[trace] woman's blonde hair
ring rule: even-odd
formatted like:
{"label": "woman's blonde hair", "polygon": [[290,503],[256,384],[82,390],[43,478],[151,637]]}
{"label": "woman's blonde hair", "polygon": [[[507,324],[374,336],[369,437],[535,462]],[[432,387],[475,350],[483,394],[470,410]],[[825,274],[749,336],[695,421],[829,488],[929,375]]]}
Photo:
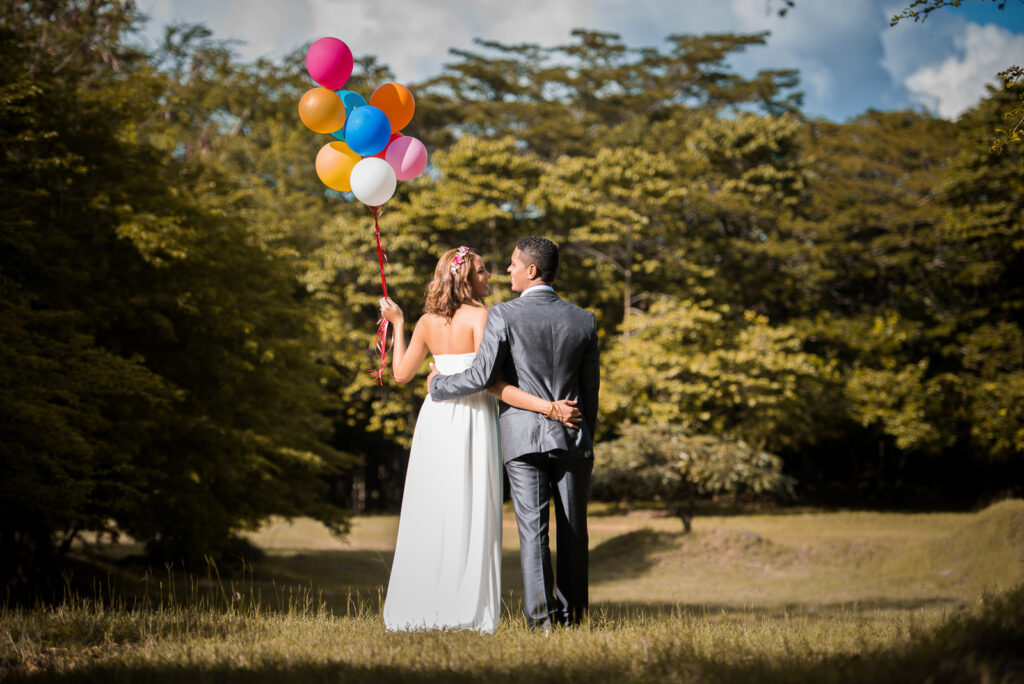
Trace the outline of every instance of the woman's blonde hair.
{"label": "woman's blonde hair", "polygon": [[472,247],[460,246],[459,248],[449,250],[442,255],[437,264],[433,278],[427,286],[423,312],[431,314],[436,314],[450,321],[459,307],[464,303],[472,305],[483,305],[483,303],[472,294],[471,278],[476,271],[471,255],[481,256],[479,251]]}

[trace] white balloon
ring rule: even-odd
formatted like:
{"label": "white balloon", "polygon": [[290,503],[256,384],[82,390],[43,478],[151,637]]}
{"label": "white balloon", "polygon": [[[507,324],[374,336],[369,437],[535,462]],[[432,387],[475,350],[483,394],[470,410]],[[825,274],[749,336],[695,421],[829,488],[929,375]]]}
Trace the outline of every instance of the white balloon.
{"label": "white balloon", "polygon": [[371,207],[381,206],[393,196],[397,185],[397,179],[394,169],[383,159],[376,157],[366,157],[356,163],[351,172],[350,182],[352,191],[358,200]]}

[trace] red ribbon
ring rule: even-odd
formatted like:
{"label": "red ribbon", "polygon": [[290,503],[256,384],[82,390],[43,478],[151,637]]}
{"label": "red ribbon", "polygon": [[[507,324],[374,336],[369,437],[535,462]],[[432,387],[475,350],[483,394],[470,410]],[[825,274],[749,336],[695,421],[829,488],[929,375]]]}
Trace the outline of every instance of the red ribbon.
{"label": "red ribbon", "polygon": [[[386,370],[387,337],[389,322],[382,316],[379,321],[375,341],[375,352],[380,355],[380,361],[377,368],[369,370],[382,386],[383,382],[382,377]],[[369,207],[374,217],[376,242],[380,271],[383,296],[388,297],[384,268],[387,258],[381,242],[379,222],[381,207]]]}

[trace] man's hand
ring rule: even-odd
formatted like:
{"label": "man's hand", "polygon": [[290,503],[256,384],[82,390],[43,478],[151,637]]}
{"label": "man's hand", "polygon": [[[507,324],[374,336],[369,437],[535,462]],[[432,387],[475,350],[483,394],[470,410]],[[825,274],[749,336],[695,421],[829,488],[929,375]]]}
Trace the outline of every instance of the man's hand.
{"label": "man's hand", "polygon": [[427,377],[427,381],[428,393],[429,393],[432,381],[434,377],[440,375],[435,366],[433,362],[429,363],[430,372]]}

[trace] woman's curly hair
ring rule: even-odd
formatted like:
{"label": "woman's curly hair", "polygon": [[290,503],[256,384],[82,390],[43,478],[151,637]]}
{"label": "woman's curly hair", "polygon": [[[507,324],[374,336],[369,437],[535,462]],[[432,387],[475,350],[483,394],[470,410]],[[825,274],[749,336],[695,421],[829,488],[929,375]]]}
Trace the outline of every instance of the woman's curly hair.
{"label": "woman's curly hair", "polygon": [[484,304],[473,295],[470,279],[475,273],[474,260],[469,256],[474,254],[480,257],[480,252],[474,248],[463,246],[446,251],[438,261],[433,278],[427,285],[423,312],[431,314],[436,314],[450,321],[459,307],[464,303],[479,305]]}

